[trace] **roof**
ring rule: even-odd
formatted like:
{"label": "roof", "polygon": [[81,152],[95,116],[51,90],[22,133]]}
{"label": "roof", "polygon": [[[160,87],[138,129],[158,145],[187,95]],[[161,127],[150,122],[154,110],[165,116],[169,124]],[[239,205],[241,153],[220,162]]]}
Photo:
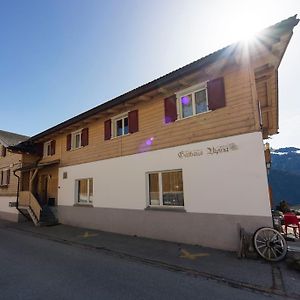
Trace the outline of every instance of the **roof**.
{"label": "roof", "polygon": [[[141,86],[115,98],[78,115],[65,121],[31,137],[27,142],[32,143],[46,136],[82,120],[109,109],[117,105],[152,91],[194,72],[205,66],[210,64],[221,58],[227,58],[234,52],[231,50],[237,48],[238,43],[235,43],[223,48],[189,64],[178,69]],[[291,30],[298,24],[299,20],[296,15],[293,16],[267,28],[261,31],[260,35],[262,37],[266,36],[273,39],[280,36],[284,32]],[[27,146],[23,144],[20,148]]]}
{"label": "roof", "polygon": [[14,133],[1,130],[0,131],[0,143],[6,147],[11,146],[13,146],[25,141],[29,139],[29,137],[27,136],[22,135]]}
{"label": "roof", "polygon": [[50,166],[52,165],[59,164],[60,162],[60,160],[55,160],[53,161],[42,163],[35,162],[35,163],[23,166],[14,170],[15,171],[28,171],[34,169],[40,169],[46,166]]}

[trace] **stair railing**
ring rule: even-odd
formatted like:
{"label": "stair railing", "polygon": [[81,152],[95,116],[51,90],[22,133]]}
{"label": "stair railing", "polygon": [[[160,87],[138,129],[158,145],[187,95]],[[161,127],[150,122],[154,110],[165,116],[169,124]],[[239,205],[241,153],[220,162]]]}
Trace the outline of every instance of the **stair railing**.
{"label": "stair railing", "polygon": [[30,191],[20,191],[19,198],[19,206],[28,207],[31,209],[36,218],[39,223],[40,220],[40,216],[42,209],[38,201]]}

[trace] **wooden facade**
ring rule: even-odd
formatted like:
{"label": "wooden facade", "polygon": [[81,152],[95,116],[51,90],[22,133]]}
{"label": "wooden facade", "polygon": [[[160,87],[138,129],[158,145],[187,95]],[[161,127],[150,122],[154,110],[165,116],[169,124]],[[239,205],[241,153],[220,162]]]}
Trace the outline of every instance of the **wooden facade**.
{"label": "wooden facade", "polygon": [[[247,69],[240,69],[235,65],[222,74],[224,76],[226,99],[226,106],[218,110],[201,114],[185,119],[181,119],[169,124],[165,124],[164,107],[164,99],[183,88],[175,84],[174,88],[170,89],[165,94],[155,93],[150,100],[144,101],[137,99],[131,100],[131,106],[126,106],[116,107],[114,114],[110,113],[95,120],[87,120],[83,123],[74,124],[73,128],[59,134],[48,138],[56,140],[56,150],[55,155],[46,157],[41,160],[41,163],[59,159],[62,166],[77,164],[143,152],[144,151],[155,150],[196,142],[245,133],[259,130],[259,124],[255,123],[251,91],[251,85],[249,79],[249,73]],[[138,110],[139,114],[139,131],[135,133],[106,140],[104,137],[104,123],[107,118],[129,111],[130,110]],[[89,127],[89,144],[85,147],[75,150],[67,151],[67,134],[82,127]],[[208,75],[200,77],[196,74],[194,74],[198,82],[207,81]],[[146,141],[152,137],[151,147],[146,144]],[[191,81],[189,85],[193,85],[197,81]]]}
{"label": "wooden facade", "polygon": [[[21,164],[22,154],[17,154],[6,151],[6,155],[0,157],[0,177],[3,176],[8,176],[8,180],[7,184],[0,185],[0,197],[3,196],[16,196],[17,192],[17,178],[13,174],[14,169],[18,168]],[[4,171],[8,171],[10,175],[5,175],[8,173],[3,173]],[[3,144],[2,147],[4,147]]]}

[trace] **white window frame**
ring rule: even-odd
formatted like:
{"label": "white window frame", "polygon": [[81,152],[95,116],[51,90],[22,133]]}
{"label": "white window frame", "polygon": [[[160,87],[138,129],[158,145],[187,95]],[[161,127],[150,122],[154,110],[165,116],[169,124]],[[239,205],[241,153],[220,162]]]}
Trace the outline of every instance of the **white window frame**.
{"label": "white window frame", "polygon": [[[184,191],[183,174],[183,170],[181,169],[175,169],[173,170],[164,170],[147,172],[146,175],[146,184],[147,190],[146,188],[147,196],[147,205],[150,207],[158,207],[177,208],[184,208],[185,204],[185,201],[182,202],[184,202],[182,206],[168,205],[164,205],[163,202],[162,175],[164,173],[169,173],[176,172],[180,171],[182,175],[183,195],[184,198]],[[157,205],[151,205],[150,192],[150,186],[149,175],[152,174],[158,174],[159,196],[159,204]]]}
{"label": "white window frame", "polygon": [[[80,148],[82,147],[82,143],[81,139],[82,129],[75,131],[71,133],[71,150],[81,149]],[[76,136],[79,135],[79,145],[80,146],[76,147]]]}
{"label": "white window frame", "polygon": [[[9,185],[8,181],[7,183],[7,171],[11,171],[9,170],[11,169],[8,168],[0,170],[0,185],[1,187],[5,187]],[[3,174],[4,176],[4,172],[6,172],[5,175],[6,173],[5,181],[6,179],[6,183],[4,185],[3,181],[4,177]]]}
{"label": "white window frame", "polygon": [[[52,140],[48,141],[44,143],[43,156],[46,157],[51,156],[51,144]],[[49,155],[48,152],[48,148],[49,150]]]}
{"label": "white window frame", "polygon": [[[89,178],[83,178],[75,179],[75,203],[79,205],[93,205],[94,190],[94,182],[93,178],[91,177]],[[87,202],[81,202],[79,198],[79,184],[77,183],[82,180],[87,180],[87,191],[88,197]],[[90,180],[92,180],[93,182],[93,193],[91,196],[90,193]]]}
{"label": "white window frame", "polygon": [[[128,119],[129,112],[125,112],[127,113],[123,113],[116,116],[111,119],[111,128],[112,126],[111,130],[112,130],[111,134],[112,138],[117,138],[123,136],[129,135],[129,117]],[[118,120],[122,120],[122,134],[118,136],[117,133],[117,121],[120,121]],[[127,117],[128,123],[128,133],[124,133],[124,127],[125,129],[124,122],[124,121]]]}
{"label": "white window frame", "polygon": [[[199,115],[206,113],[210,111],[208,105],[208,100],[207,85],[207,81],[200,84],[195,85],[188,88],[180,91],[176,93],[177,102],[177,106],[178,116],[177,120],[184,119],[186,119],[194,116]],[[197,113],[196,114],[196,110],[195,93],[196,93],[203,90],[207,91],[206,92],[206,102],[207,110],[203,112]],[[183,117],[183,113],[181,99],[182,97],[190,95],[191,93],[192,97],[192,111],[193,109],[192,115],[185,117]]]}
{"label": "white window frame", "polygon": [[4,156],[2,156],[3,150],[4,147],[5,149],[5,146],[1,144],[0,145],[0,158]]}

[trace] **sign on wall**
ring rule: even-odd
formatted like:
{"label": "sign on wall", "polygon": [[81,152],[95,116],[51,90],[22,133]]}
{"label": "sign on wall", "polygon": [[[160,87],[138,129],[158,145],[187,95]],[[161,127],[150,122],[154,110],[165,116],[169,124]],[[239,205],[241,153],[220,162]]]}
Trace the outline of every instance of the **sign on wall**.
{"label": "sign on wall", "polygon": [[180,159],[197,157],[205,155],[217,155],[234,151],[238,150],[238,146],[234,143],[229,143],[231,144],[224,145],[207,147],[203,149],[191,150],[184,151],[180,151],[178,154],[178,156]]}

